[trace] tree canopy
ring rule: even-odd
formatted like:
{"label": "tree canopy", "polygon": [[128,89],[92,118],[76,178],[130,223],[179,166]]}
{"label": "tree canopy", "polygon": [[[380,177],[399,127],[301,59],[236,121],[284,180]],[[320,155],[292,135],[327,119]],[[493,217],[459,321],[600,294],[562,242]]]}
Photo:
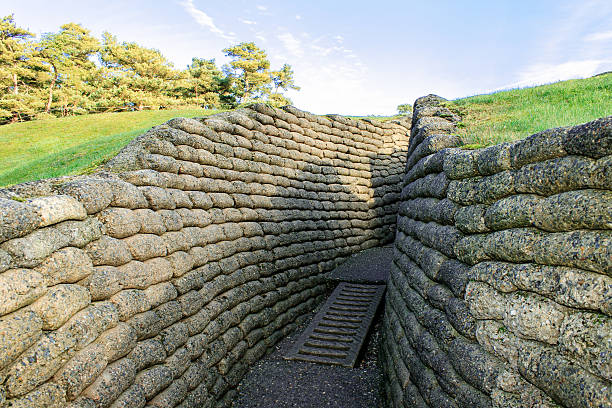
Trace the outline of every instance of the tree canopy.
{"label": "tree canopy", "polygon": [[267,58],[265,51],[260,49],[252,42],[244,42],[235,46],[227,48],[223,50],[226,56],[232,58],[231,62],[224,66],[224,70],[230,79],[231,85],[240,102],[246,102],[262,98],[269,93],[269,85],[272,81],[269,69],[270,63]]}
{"label": "tree canopy", "polygon": [[69,106],[76,107],[87,103],[87,95],[93,91],[93,74],[96,69],[95,65],[89,58],[99,50],[100,45],[98,40],[90,35],[88,30],[75,23],[69,23],[61,26],[59,32],[45,34],[35,46],[35,51],[39,60],[48,70],[43,86],[48,89],[48,97],[45,107],[45,114],[50,112],[54,99],[54,93],[57,89],[56,100],[65,110]]}
{"label": "tree canopy", "polygon": [[16,26],[13,15],[4,17],[0,21],[0,122],[14,122],[20,120],[25,114],[26,118],[33,116],[36,110],[40,110],[42,104],[35,86],[38,79],[38,74],[32,67],[33,51],[30,40],[35,36],[28,31]]}
{"label": "tree canopy", "polygon": [[57,32],[45,33],[39,37],[16,25],[13,14],[0,19],[0,124],[51,116],[64,116],[105,111],[159,109],[174,106],[213,108],[232,108],[241,104],[262,101],[278,106],[292,103],[281,91],[301,89],[294,82],[294,74],[290,64],[284,64],[280,70],[272,72],[266,52],[252,42],[244,42],[222,50],[232,60],[220,69],[213,58],[195,57],[185,69],[177,69],[158,50],[144,47],[134,42],[121,42],[111,33],[105,32],[100,40],[91,35],[89,30],[77,23],[68,23],[61,26]]}
{"label": "tree canopy", "polygon": [[298,90],[298,92],[301,88],[295,85],[294,76],[294,72],[289,64],[284,64],[281,70],[272,72],[271,77],[273,83],[275,87],[274,93],[278,93],[278,89],[280,88],[286,91],[290,89]]}
{"label": "tree canopy", "polygon": [[407,114],[412,112],[412,105],[410,104],[401,104],[397,106],[397,109],[400,114]]}
{"label": "tree canopy", "polygon": [[118,43],[117,38],[106,32],[103,36],[103,43],[100,54],[100,59],[103,69],[103,86],[105,90],[105,103],[115,105],[142,110],[145,106],[157,108],[172,104],[170,92],[183,75],[172,66],[158,50],[145,48],[133,42]]}

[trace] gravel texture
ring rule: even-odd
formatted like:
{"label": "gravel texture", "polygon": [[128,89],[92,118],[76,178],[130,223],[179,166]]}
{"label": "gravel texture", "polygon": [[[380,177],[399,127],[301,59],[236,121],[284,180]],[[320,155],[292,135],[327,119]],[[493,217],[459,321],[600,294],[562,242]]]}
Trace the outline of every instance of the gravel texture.
{"label": "gravel texture", "polygon": [[349,408],[372,408],[382,406],[381,394],[382,380],[382,373],[377,357],[380,338],[380,314],[376,319],[362,351],[358,365],[354,368],[348,368],[296,361],[288,361],[283,358],[289,351],[302,332],[308,325],[317,312],[313,311],[305,322],[293,333],[278,343],[272,352],[257,363],[238,386],[238,396],[234,403],[233,408],[263,408],[292,407],[307,408],[326,407]]}
{"label": "gravel texture", "polygon": [[330,273],[329,279],[333,281],[340,281],[360,283],[386,283],[388,278],[393,256],[393,244],[381,247],[376,247],[364,250],[350,257]]}

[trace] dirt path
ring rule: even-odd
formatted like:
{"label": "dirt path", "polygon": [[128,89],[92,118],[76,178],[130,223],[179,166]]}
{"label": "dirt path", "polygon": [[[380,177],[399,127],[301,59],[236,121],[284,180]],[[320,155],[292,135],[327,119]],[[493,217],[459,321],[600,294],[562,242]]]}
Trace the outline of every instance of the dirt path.
{"label": "dirt path", "polygon": [[289,336],[278,343],[273,352],[255,364],[238,387],[238,396],[234,403],[233,408],[270,408],[283,407],[306,408],[331,407],[344,408],[375,408],[381,406],[380,391],[382,375],[377,359],[377,350],[380,338],[380,315],[376,320],[357,367],[352,369],[297,361],[288,361],[283,358],[313,317],[313,312],[307,321]]}
{"label": "dirt path", "polygon": [[[238,387],[238,396],[234,403],[233,408],[281,408],[285,407],[302,408],[334,407],[339,408],[376,408],[382,406],[381,398],[382,372],[377,359],[377,353],[380,340],[380,310],[367,340],[357,366],[350,368],[287,360],[283,359],[317,311],[313,311],[305,322],[293,333],[277,344],[273,352],[254,365]],[[336,280],[349,280],[352,275],[359,281],[384,281],[388,272],[388,266],[393,253],[389,246],[365,251],[351,258],[336,271]]]}

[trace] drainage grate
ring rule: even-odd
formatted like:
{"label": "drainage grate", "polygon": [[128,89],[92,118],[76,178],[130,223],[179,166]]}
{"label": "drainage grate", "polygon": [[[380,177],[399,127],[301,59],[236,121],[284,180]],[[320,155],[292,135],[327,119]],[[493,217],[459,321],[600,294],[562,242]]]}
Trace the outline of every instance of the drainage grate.
{"label": "drainage grate", "polygon": [[341,282],[336,288],[289,353],[285,358],[289,360],[297,360],[350,367],[354,367],[359,353],[381,300],[386,286]]}

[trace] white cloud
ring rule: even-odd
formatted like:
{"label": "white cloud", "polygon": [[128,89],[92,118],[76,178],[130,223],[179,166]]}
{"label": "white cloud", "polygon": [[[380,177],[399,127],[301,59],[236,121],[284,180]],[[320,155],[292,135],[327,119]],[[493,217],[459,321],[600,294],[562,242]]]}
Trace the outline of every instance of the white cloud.
{"label": "white cloud", "polygon": [[337,36],[333,37],[337,42],[342,43],[344,41],[344,37],[340,35],[335,35]]}
{"label": "white cloud", "polygon": [[235,41],[235,38],[232,34],[234,33],[227,34],[216,26],[212,18],[204,12],[196,8],[193,0],[185,0],[180,3],[183,8],[188,12],[200,26],[207,28],[213,33],[229,41]]}
{"label": "white cloud", "polygon": [[302,16],[300,15],[296,15],[295,18],[297,20],[301,20],[302,18]]}
{"label": "white cloud", "polygon": [[315,51],[318,56],[325,57],[329,55],[333,50],[334,52],[334,47],[322,47],[315,44],[311,44],[310,48]]}
{"label": "white cloud", "polygon": [[506,89],[517,88],[550,83],[558,81],[579,78],[586,78],[603,71],[612,69],[612,59],[607,60],[581,60],[569,61],[558,64],[548,64],[540,63],[529,66],[524,69],[519,73],[517,82],[489,91],[490,92]]}
{"label": "white cloud", "polygon": [[567,58],[570,49],[573,49],[574,58],[583,60],[590,59],[598,59],[603,57],[602,53],[606,52],[599,45],[592,42],[598,39],[597,34],[585,43],[584,33],[591,32],[603,24],[608,32],[610,18],[612,18],[612,3],[608,0],[584,0],[579,2],[569,2],[559,7],[563,12],[563,17],[556,21],[554,27],[547,31],[541,41],[542,46],[539,55],[540,62],[558,62],[562,59]]}
{"label": "white cloud", "polygon": [[601,32],[593,33],[589,35],[584,38],[585,41],[601,41],[612,40],[612,31],[604,31],[606,32]]}
{"label": "white cloud", "polygon": [[249,25],[255,25],[258,23],[254,21],[241,18],[240,17],[239,21],[244,24]]}
{"label": "white cloud", "polygon": [[[368,78],[368,68],[359,58],[354,51],[343,46],[338,40],[338,36],[322,35],[312,41],[307,33],[302,33],[297,37],[288,32],[284,32],[276,38],[282,43],[281,52],[274,53],[275,60],[280,61],[281,54],[293,54],[288,56],[295,71],[296,84],[302,87],[301,91],[288,91],[287,96],[291,98],[298,107],[318,113],[361,114],[378,113],[394,113],[394,107],[389,108],[389,100],[383,95],[384,91],[380,88],[371,86],[371,82]],[[297,49],[301,57],[294,56]]]}
{"label": "white cloud", "polygon": [[258,15],[265,16],[272,16],[273,14],[269,9],[269,7],[264,5],[263,5],[260,4],[255,6],[258,12]]}
{"label": "white cloud", "polygon": [[569,3],[559,9],[563,12],[562,17],[553,25],[538,42],[537,53],[531,61],[525,61],[523,67],[518,69],[514,77],[514,82],[499,88],[487,91],[491,92],[505,89],[537,85],[563,80],[588,77],[600,72],[612,70],[612,60],[610,56],[612,33],[607,23],[612,16],[612,4],[607,0],[584,0],[578,3]]}
{"label": "white cloud", "polygon": [[371,85],[361,69],[343,61],[327,61],[323,60],[318,63],[313,63],[307,66],[295,64],[296,82],[303,89],[298,92],[292,91],[287,94],[298,107],[320,114],[332,113],[345,114],[388,114],[394,112],[393,108],[389,108],[387,99],[384,91]]}
{"label": "white cloud", "polygon": [[287,51],[294,56],[299,57],[303,57],[304,53],[301,42],[290,33],[286,32],[277,36],[277,37],[281,42]]}
{"label": "white cloud", "polygon": [[345,48],[340,45],[321,46],[316,44],[320,42],[320,39],[310,45],[310,49],[314,51],[317,56],[323,57],[327,57],[335,53],[341,54],[345,57],[352,58],[357,58],[353,51],[353,50]]}

